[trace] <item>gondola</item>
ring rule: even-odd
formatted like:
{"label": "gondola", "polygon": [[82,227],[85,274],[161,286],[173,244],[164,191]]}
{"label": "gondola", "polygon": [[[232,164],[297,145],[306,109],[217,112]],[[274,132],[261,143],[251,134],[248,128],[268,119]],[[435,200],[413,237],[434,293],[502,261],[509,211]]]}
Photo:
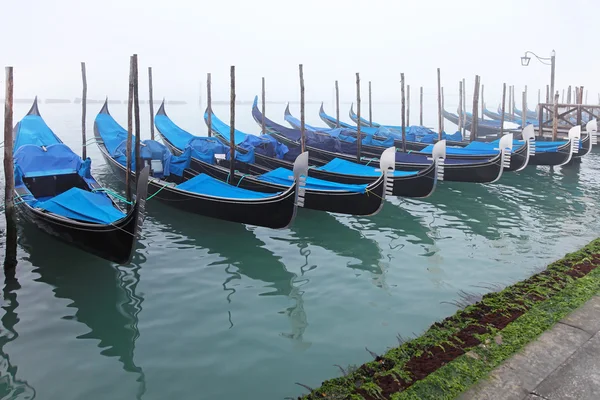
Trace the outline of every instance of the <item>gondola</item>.
{"label": "gondola", "polygon": [[[498,154],[482,160],[444,159],[444,180],[449,181],[480,183],[491,183],[500,179],[505,164],[509,165],[510,153],[503,148]],[[356,143],[344,143],[330,137],[309,132],[305,132],[307,140],[307,148],[311,156],[326,162],[336,159],[341,159],[355,162],[357,150]],[[396,171],[418,171],[430,167],[432,161],[427,155],[423,154],[396,152]],[[284,127],[274,122],[268,118],[264,117],[265,128],[269,134],[289,147],[300,147],[300,131]],[[255,96],[252,113],[257,124],[261,125],[263,116],[258,108],[258,98]],[[360,163],[374,166],[378,166],[378,158],[361,158]]]}
{"label": "gondola", "polygon": [[[308,177],[306,183],[304,202],[304,207],[317,210],[354,215],[373,215],[379,212],[383,205],[386,193],[386,180],[392,185],[392,173],[387,177],[384,169],[374,181],[368,184],[344,184]],[[209,175],[221,180],[229,180],[236,186],[251,190],[270,193],[284,191],[294,182],[288,178],[292,173],[291,169],[280,167],[273,169],[266,168],[255,164],[236,160],[236,173],[232,180],[230,176],[230,160],[218,160],[223,166],[214,164],[215,157],[205,157],[201,159],[192,155],[191,164],[192,169]],[[222,153],[226,153],[230,150],[216,138],[198,137],[186,132],[174,123],[168,116],[163,101],[156,115],[154,122],[163,142],[176,155],[182,154],[185,150],[185,146],[192,140],[215,141],[223,147]],[[215,135],[228,136],[230,128],[216,117],[213,112],[211,130]],[[393,153],[388,156],[390,169],[394,167]],[[236,131],[236,138],[247,137],[244,133]],[[255,142],[259,140],[258,136],[254,138]]]}
{"label": "gondola", "polygon": [[[199,174],[189,169],[193,149],[189,146],[184,154],[178,157],[173,156],[165,146],[153,140],[144,140],[140,156],[146,164],[151,165],[151,176],[148,182],[149,196],[183,211],[228,221],[277,229],[287,227],[294,221],[298,203],[302,201],[303,191],[299,181],[300,177],[308,174],[308,153],[298,156],[293,168],[294,184],[284,191],[277,193],[262,193],[236,187],[223,182],[204,174]],[[127,140],[127,131],[117,123],[109,113],[106,101],[94,122],[95,138],[104,157],[117,176],[124,180],[127,171],[124,150]]]}
{"label": "gondola", "polygon": [[[498,153],[497,143],[488,143],[484,144],[460,141],[452,141],[446,140],[447,149],[446,154],[446,159],[466,159],[470,160],[481,159],[485,159]],[[529,140],[516,143],[517,149],[515,150],[511,149],[510,167],[503,169],[506,171],[521,171],[527,166],[530,155],[534,155],[535,143],[534,131],[531,131],[526,134]],[[407,142],[406,143],[408,150],[414,150],[426,155],[430,155],[433,147],[432,143],[416,142]],[[300,121],[289,112],[289,103],[284,113],[285,119],[292,127],[299,129]],[[326,128],[322,129],[309,126],[307,127],[313,131],[327,133],[331,131]],[[401,141],[395,141],[395,145],[401,147],[403,142]],[[351,107],[351,113],[354,113]]]}
{"label": "gondola", "polygon": [[[484,120],[480,118],[478,121],[477,130],[477,140],[490,141],[496,140],[499,136],[501,130],[499,121],[491,120]],[[459,123],[459,115],[443,110],[442,111],[443,117],[452,123],[458,125]],[[464,125],[466,130],[471,131],[472,123],[472,115],[469,113],[465,113],[465,123]],[[504,128],[504,132],[515,132],[519,128],[516,126]]]}
{"label": "gondola", "polygon": [[[426,168],[416,171],[394,171],[391,176],[392,184],[392,195],[405,197],[424,198],[432,194],[435,189],[438,180],[443,180],[444,172],[445,142],[441,141],[437,148],[434,159]],[[352,184],[370,184],[377,180],[381,174],[377,163],[377,167],[373,166],[354,163],[352,160],[340,159],[333,157],[326,160],[309,151],[309,157],[311,165],[309,169],[309,176],[333,182]],[[300,147],[297,143],[293,143],[288,147],[273,139],[270,135],[262,136],[263,140],[269,138],[278,146],[284,146],[289,152],[282,157],[278,156],[268,147],[259,146],[254,149],[255,162],[250,167],[253,174],[262,172],[281,167],[289,169],[290,161],[287,154],[294,154],[300,152]],[[229,145],[229,132],[217,134],[222,128],[213,130],[220,140]],[[244,139],[245,138],[236,139],[236,148],[239,153],[247,153],[246,149],[239,146]],[[204,120],[208,123],[208,112],[205,112]]]}
{"label": "gondola", "polygon": [[91,174],[91,162],[90,158],[83,159],[72,151],[48,126],[40,115],[36,97],[29,112],[14,128],[14,143],[13,152],[15,172],[15,206],[20,216],[45,232],[67,243],[104,259],[120,264],[128,264],[135,249],[138,233],[143,221],[144,205],[146,197],[146,183],[148,179],[148,170],[144,169],[141,173],[135,201],[128,212],[123,211],[103,190]]}

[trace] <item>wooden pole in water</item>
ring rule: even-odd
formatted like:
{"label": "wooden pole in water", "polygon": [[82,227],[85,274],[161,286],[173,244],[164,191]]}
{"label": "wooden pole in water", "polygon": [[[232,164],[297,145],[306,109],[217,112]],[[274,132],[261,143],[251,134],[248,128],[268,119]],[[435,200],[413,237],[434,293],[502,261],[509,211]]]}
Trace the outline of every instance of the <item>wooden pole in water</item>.
{"label": "wooden pole in water", "polygon": [[442,109],[441,88],[441,75],[440,68],[437,68],[437,73],[438,95],[438,128],[439,132],[438,134],[439,140],[442,140],[442,129],[443,131],[442,124],[443,117],[442,114]]}
{"label": "wooden pole in water", "polygon": [[[550,104],[550,96],[549,85],[546,85],[546,104]],[[550,111],[546,110],[546,120],[550,119],[549,118],[549,112]],[[563,95],[564,93],[564,88],[563,90]],[[564,95],[563,97],[563,102],[564,100]]]}
{"label": "wooden pole in water", "polygon": [[137,182],[140,172],[142,169],[142,162],[140,150],[141,138],[139,100],[139,81],[138,58],[137,54],[134,54],[134,111],[135,133],[135,172],[136,182]]}
{"label": "wooden pole in water", "polygon": [[[421,85],[420,90],[420,126],[423,126],[423,88]],[[600,93],[599,95],[599,102],[600,100]]]}
{"label": "wooden pole in water", "polygon": [[360,87],[360,81],[359,74],[357,71],[356,76],[356,84],[357,106],[357,116],[358,120],[357,129],[357,162],[360,163],[361,157],[362,143],[362,139],[360,119],[361,106]]}
{"label": "wooden pole in water", "polygon": [[338,82],[336,79],[335,84],[335,88],[336,108],[336,128],[338,128],[340,127],[339,106],[339,89]]}
{"label": "wooden pole in water", "polygon": [[299,68],[300,90],[300,94],[301,100],[300,98],[301,105],[300,103],[301,111],[301,151],[304,152],[306,151],[305,140],[305,125],[304,102],[304,84],[303,69],[303,65],[299,63]]}
{"label": "wooden pole in water", "polygon": [[235,114],[235,103],[236,99],[235,88],[235,66],[231,66],[230,69],[230,169],[228,182],[232,184],[235,180]]}
{"label": "wooden pole in water", "polygon": [[571,104],[571,86],[568,86],[567,95],[567,104]]}
{"label": "wooden pole in water", "polygon": [[484,110],[485,106],[484,95],[484,86],[482,83],[481,88],[481,119],[485,118],[484,117]]}
{"label": "wooden pole in water", "polygon": [[133,81],[134,69],[134,57],[130,55],[130,69],[129,82],[128,105],[127,135],[126,150],[126,175],[125,179],[126,183],[126,189],[127,209],[131,210],[132,191],[131,184],[132,186],[131,177],[132,144],[133,128],[133,97],[134,85]]}
{"label": "wooden pole in water", "polygon": [[155,140],[154,119],[154,113],[153,92],[153,91],[152,68],[153,67],[148,67],[149,89],[149,99],[150,121],[150,126],[151,140]]}
{"label": "wooden pole in water", "polygon": [[552,140],[555,141],[557,140],[558,122],[558,103],[559,99],[558,92],[554,97],[553,118],[553,123]]}
{"label": "wooden pole in water", "polygon": [[585,95],[585,104],[588,104],[588,91],[586,88]]}
{"label": "wooden pole in water", "polygon": [[262,98],[261,96],[262,104],[262,109],[261,130],[261,134],[266,134],[265,125],[266,102],[266,100],[265,77],[262,77]]}
{"label": "wooden pole in water", "polygon": [[[372,105],[371,88],[371,81],[369,81],[369,126],[372,127]],[[360,120],[359,121],[360,123]]]}
{"label": "wooden pole in water", "polygon": [[14,272],[17,264],[17,240],[16,215],[14,201],[14,191],[15,187],[14,172],[13,147],[13,67],[5,67],[5,95],[4,130],[4,154],[5,196],[6,239],[6,246],[4,264],[4,270],[7,277],[14,276]]}
{"label": "wooden pole in water", "polygon": [[[441,96],[442,106],[442,110],[445,110],[445,100],[444,93],[444,89],[442,86],[441,91]],[[445,128],[445,120],[446,119],[442,118],[441,123],[442,124],[441,127],[442,132],[444,132]]]}
{"label": "wooden pole in water", "polygon": [[562,92],[561,103],[564,103],[565,95],[565,91],[563,88]]}
{"label": "wooden pole in water", "polygon": [[522,105],[523,109],[522,114],[522,128],[524,129],[526,125],[527,119],[527,112],[524,110],[527,110],[527,94],[526,89],[522,94]]}
{"label": "wooden pole in water", "polygon": [[401,111],[402,117],[401,115],[402,121],[402,151],[406,153],[406,134],[405,113],[405,90],[404,84],[405,86],[404,77],[404,73],[401,73],[401,107],[402,113]]}
{"label": "wooden pole in water", "polygon": [[463,128],[462,137],[464,138],[466,134],[466,96],[466,79],[462,78],[463,94]]}
{"label": "wooden pole in water", "polygon": [[503,83],[503,92],[502,96],[501,113],[501,126],[500,135],[503,135],[504,131],[505,110],[506,98],[506,83]]}
{"label": "wooden pole in water", "polygon": [[207,73],[207,111],[208,111],[207,115],[208,123],[207,122],[208,128],[208,137],[212,137],[212,100],[211,79],[211,73]]}
{"label": "wooden pole in water", "polygon": [[409,128],[410,126],[410,85],[407,85],[407,99],[406,103],[407,107],[406,114],[406,124]]}
{"label": "wooden pole in water", "polygon": [[458,131],[460,132],[462,131],[463,119],[463,110],[462,106],[463,100],[463,92],[462,83],[463,82],[459,81],[459,99],[458,114],[459,118],[458,125]]}
{"label": "wooden pole in water", "polygon": [[583,104],[583,95],[584,89],[583,91],[583,86],[581,86],[578,91],[578,95],[577,104],[578,104],[577,111],[577,125],[582,125],[582,109],[581,105]]}
{"label": "wooden pole in water", "polygon": [[478,121],[478,110],[479,92],[480,78],[477,74],[475,78],[475,83],[473,101],[473,120],[472,122],[470,139],[471,142],[477,139]]}
{"label": "wooden pole in water", "polygon": [[85,62],[81,62],[82,81],[83,85],[82,94],[82,159],[86,160],[87,156],[86,147],[87,147],[86,132],[86,110],[87,88],[87,83]]}
{"label": "wooden pole in water", "polygon": [[538,89],[538,107],[539,109],[539,105],[541,102],[541,89]]}

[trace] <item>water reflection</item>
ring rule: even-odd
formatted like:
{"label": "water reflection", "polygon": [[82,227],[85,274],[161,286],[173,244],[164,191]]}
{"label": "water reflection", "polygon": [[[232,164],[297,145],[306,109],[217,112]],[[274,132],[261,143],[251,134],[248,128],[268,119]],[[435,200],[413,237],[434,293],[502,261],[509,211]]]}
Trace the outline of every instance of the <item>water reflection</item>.
{"label": "water reflection", "polygon": [[[137,398],[141,398],[145,391],[145,378],[143,370],[135,364],[134,357],[135,343],[139,336],[138,325],[138,316],[142,309],[143,298],[135,292],[140,279],[139,266],[132,264],[127,267],[116,267],[103,260],[83,252],[74,252],[61,242],[47,240],[47,236],[25,223],[23,233],[19,239],[19,244],[29,254],[23,258],[31,262],[39,276],[37,280],[52,286],[55,297],[72,301],[70,306],[76,309],[74,319],[88,327],[90,331],[77,339],[93,339],[99,341],[98,346],[102,349],[101,354],[108,357],[116,357],[122,364],[125,371],[135,373],[138,384]],[[69,262],[64,262],[66,253],[71,254]]]}
{"label": "water reflection", "polygon": [[[175,234],[180,237],[174,245],[179,246],[192,246],[198,250],[202,249],[220,258],[207,265],[221,265],[228,276],[222,284],[228,303],[233,303],[235,296],[237,283],[242,279],[242,275],[253,280],[264,282],[269,290],[258,295],[261,296],[284,296],[294,301],[294,305],[281,312],[290,320],[291,332],[280,334],[293,340],[302,347],[311,345],[303,342],[303,333],[308,325],[307,316],[304,310],[301,287],[309,281],[304,275],[306,269],[302,268],[300,276],[288,270],[282,260],[267,248],[264,242],[258,239],[252,230],[243,225],[200,216],[186,214],[157,203],[153,207],[152,220],[157,222],[157,229],[164,234]],[[235,318],[230,309],[227,314],[231,330],[235,325]]]}
{"label": "water reflection", "polygon": [[4,399],[25,400],[29,400],[35,398],[37,392],[27,382],[17,378],[17,366],[13,365],[10,360],[10,356],[4,351],[4,346],[17,338],[19,333],[16,330],[16,326],[19,321],[18,315],[16,311],[18,307],[17,296],[20,285],[16,279],[7,279],[3,291],[3,304],[2,306],[3,314],[0,319],[1,323],[0,330],[0,398]]}

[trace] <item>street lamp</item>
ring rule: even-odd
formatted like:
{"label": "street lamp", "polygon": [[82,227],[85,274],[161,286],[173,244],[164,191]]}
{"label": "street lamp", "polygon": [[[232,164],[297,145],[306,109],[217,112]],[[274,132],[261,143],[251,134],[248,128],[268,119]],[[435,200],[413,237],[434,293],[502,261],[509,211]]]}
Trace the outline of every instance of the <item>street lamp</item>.
{"label": "street lamp", "polygon": [[556,53],[552,49],[551,56],[546,58],[540,57],[534,53],[530,51],[526,51],[524,55],[521,58],[521,62],[522,66],[528,66],[531,59],[532,58],[527,55],[530,54],[536,58],[543,64],[551,66],[551,77],[550,92],[554,97],[554,89],[555,67],[555,57]]}

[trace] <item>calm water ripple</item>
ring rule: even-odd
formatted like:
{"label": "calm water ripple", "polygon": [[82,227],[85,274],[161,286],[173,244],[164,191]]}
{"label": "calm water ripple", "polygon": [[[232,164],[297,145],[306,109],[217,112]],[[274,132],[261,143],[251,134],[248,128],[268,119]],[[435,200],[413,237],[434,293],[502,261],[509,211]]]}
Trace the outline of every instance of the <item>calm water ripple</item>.
{"label": "calm water ripple", "polygon": [[[457,309],[451,305],[459,290],[484,293],[494,284],[504,286],[531,275],[535,270],[595,238],[599,232],[600,153],[593,153],[580,164],[564,168],[537,167],[506,175],[496,184],[478,185],[443,182],[429,199],[389,199],[378,216],[366,218],[301,210],[292,228],[277,231],[228,223],[191,215],[150,201],[142,238],[132,264],[120,268],[53,240],[30,226],[19,227],[19,262],[17,280],[4,285],[0,323],[0,399],[153,399],[176,398],[224,399],[279,399],[304,392],[294,381],[313,386],[340,373],[333,365],[359,364],[371,358],[364,348],[380,353],[394,344],[395,336],[416,334]],[[42,114],[66,143],[78,149],[78,109],[44,104]],[[89,147],[95,175],[106,186],[122,192],[122,187],[103,163],[97,148]],[[184,126],[198,124],[197,109],[187,107],[173,108],[172,117]],[[256,132],[250,117],[242,109],[241,128]],[[125,110],[115,109],[116,119],[125,122]],[[16,108],[16,119],[27,111]],[[217,112],[226,118],[225,106]]]}

